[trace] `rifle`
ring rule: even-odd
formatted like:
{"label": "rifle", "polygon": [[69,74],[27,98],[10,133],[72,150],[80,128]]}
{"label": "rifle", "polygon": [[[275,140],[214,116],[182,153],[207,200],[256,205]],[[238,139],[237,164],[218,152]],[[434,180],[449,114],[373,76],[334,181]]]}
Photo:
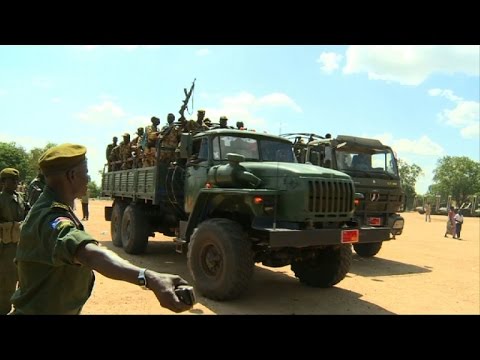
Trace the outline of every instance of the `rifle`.
{"label": "rifle", "polygon": [[195,84],[196,79],[194,79],[190,89],[188,93],[185,87],[184,90],[185,96],[185,100],[183,100],[183,104],[181,106],[180,111],[179,109],[180,119],[178,120],[183,121],[181,120],[185,119],[184,114],[185,109],[188,107],[188,102],[193,92],[193,91]]}

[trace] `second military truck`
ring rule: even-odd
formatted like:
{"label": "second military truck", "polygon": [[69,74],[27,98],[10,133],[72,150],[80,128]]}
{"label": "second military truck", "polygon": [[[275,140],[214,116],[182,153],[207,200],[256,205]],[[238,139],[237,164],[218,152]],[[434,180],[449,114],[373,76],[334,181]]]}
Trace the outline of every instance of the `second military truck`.
{"label": "second military truck", "polygon": [[384,241],[392,240],[403,232],[404,220],[397,212],[403,210],[405,199],[404,192],[401,185],[396,158],[391,148],[374,139],[342,135],[332,138],[328,136],[324,137],[313,134],[299,133],[281,135],[294,143],[295,153],[299,162],[335,169],[351,176],[355,185],[355,191],[363,195],[363,199],[358,199],[355,214],[356,221],[360,224],[360,237],[363,241],[353,245],[357,254],[363,257],[371,257],[376,255],[380,250]]}
{"label": "second military truck", "polygon": [[351,244],[361,241],[357,224],[352,220],[355,194],[353,180],[345,173],[312,165],[297,163],[291,143],[287,140],[277,136],[230,129],[215,129],[192,134],[182,133],[175,162],[161,163],[157,154],[157,166],[108,172],[104,172],[102,180],[102,195],[113,198],[113,207],[106,207],[105,216],[111,223],[111,237],[114,245],[123,247],[127,253],[140,254],[145,250],[149,238],[155,231],[174,238],[178,250],[187,250],[187,263],[194,281],[195,289],[206,297],[217,300],[226,300],[238,297],[248,288],[256,262],[272,267],[290,266],[302,283],[316,287],[330,287],[341,281],[349,270],[351,262]]}

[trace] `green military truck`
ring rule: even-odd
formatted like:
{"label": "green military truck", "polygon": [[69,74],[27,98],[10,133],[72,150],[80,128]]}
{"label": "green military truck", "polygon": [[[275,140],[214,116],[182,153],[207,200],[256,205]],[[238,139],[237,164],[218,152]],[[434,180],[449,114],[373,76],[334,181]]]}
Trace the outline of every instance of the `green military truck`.
{"label": "green military truck", "polygon": [[351,176],[354,181],[356,192],[363,194],[363,199],[356,200],[355,217],[360,225],[360,242],[353,245],[357,254],[363,257],[371,257],[376,255],[380,250],[384,241],[394,239],[403,232],[404,220],[397,212],[404,209],[405,195],[401,185],[396,158],[391,148],[383,144],[378,140],[344,135],[340,135],[335,138],[321,136],[308,133],[294,133],[281,135],[294,143],[295,154],[299,162],[335,169]]}
{"label": "green military truck", "polygon": [[247,131],[228,129],[215,129],[193,134],[182,134],[176,161],[168,164],[157,161],[157,166],[117,171],[103,172],[101,195],[113,198],[113,206],[105,208],[105,219],[111,222],[111,235],[113,244],[132,254],[141,254],[146,248],[149,237],[155,232],[174,237],[178,253],[187,250],[187,263],[197,291],[213,300],[228,300],[239,296],[248,288],[256,262],[273,268],[289,265],[302,283],[316,287],[330,287],[341,281],[349,271],[352,253],[351,244],[359,241],[358,225],[352,220],[355,195],[353,182],[350,176],[338,171],[296,162],[291,142],[281,137]]}

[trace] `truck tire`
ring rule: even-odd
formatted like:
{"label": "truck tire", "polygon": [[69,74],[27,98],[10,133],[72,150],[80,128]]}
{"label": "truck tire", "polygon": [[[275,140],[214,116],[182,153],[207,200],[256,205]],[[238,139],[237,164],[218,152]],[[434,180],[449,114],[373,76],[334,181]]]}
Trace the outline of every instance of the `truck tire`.
{"label": "truck tire", "polygon": [[382,246],[383,242],[377,242],[373,243],[366,243],[354,244],[353,246],[355,251],[359,256],[364,257],[372,257],[376,255],[380,250]]}
{"label": "truck tire", "polygon": [[195,289],[208,298],[221,301],[237,298],[248,288],[254,271],[254,255],[249,241],[241,226],[233,221],[226,219],[216,218],[207,220],[201,223],[192,235],[187,258],[187,264],[194,281]]}
{"label": "truck tire", "polygon": [[350,243],[345,245],[331,246],[318,251],[315,258],[301,261],[292,261],[291,269],[303,284],[314,287],[326,288],[331,287],[343,280],[350,268],[352,255],[352,251]]}
{"label": "truck tire", "polygon": [[113,205],[113,209],[111,219],[111,237],[113,245],[117,247],[123,247],[122,240],[122,233],[121,229],[122,219],[125,209],[127,205],[123,202],[115,200]]}
{"label": "truck tire", "polygon": [[122,218],[121,233],[122,242],[125,252],[132,254],[140,254],[144,252],[148,243],[149,227],[144,214],[140,207],[131,204],[127,206]]}

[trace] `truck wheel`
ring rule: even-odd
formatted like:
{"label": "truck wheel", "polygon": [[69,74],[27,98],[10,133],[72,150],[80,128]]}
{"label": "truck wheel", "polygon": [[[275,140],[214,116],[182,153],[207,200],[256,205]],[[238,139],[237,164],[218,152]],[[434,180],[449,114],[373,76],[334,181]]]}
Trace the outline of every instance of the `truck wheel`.
{"label": "truck wheel", "polygon": [[353,245],[354,249],[359,256],[364,257],[372,257],[376,255],[380,250],[382,246],[383,242],[378,242],[374,243],[365,243],[355,244]]}
{"label": "truck wheel", "polygon": [[124,251],[130,254],[140,254],[144,252],[148,243],[149,227],[141,208],[134,205],[129,205],[126,209],[123,215],[121,229],[121,235]]}
{"label": "truck wheel", "polygon": [[309,286],[325,288],[333,286],[343,280],[350,268],[352,255],[351,244],[345,244],[347,245],[333,246],[317,251],[315,258],[302,261],[293,261],[291,267],[292,270],[297,278],[299,278],[300,282]]}
{"label": "truck wheel", "polygon": [[254,265],[254,256],[250,242],[240,225],[231,220],[218,218],[203,221],[194,232],[192,236],[188,252],[188,266],[195,283],[195,288],[205,297],[215,300],[229,300],[239,297],[247,288],[253,275]]}
{"label": "truck wheel", "polygon": [[113,245],[117,247],[122,247],[122,234],[121,230],[122,218],[126,207],[125,203],[115,200],[113,205],[113,209],[111,219],[111,236]]}

